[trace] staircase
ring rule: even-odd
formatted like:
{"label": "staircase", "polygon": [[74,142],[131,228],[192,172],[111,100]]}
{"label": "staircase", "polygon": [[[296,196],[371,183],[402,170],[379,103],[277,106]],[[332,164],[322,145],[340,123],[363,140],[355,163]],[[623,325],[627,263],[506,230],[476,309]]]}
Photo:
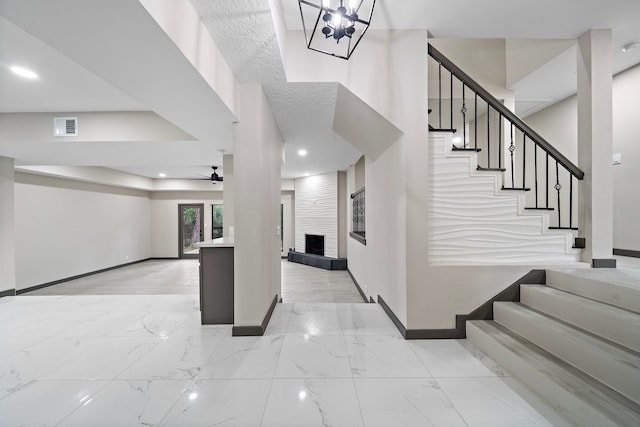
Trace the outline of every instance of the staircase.
{"label": "staircase", "polygon": [[477,152],[453,150],[452,132],[431,132],[429,142],[429,258],[432,265],[541,264],[545,265],[570,264],[579,261],[580,251],[573,248],[574,230],[549,230],[550,215],[554,212],[547,210],[525,210],[525,191],[503,190],[503,173],[499,171],[489,171],[477,170]]}
{"label": "staircase", "polygon": [[468,321],[466,325],[467,337],[478,347],[526,384],[568,420],[578,426],[640,426],[640,285],[589,277],[592,270],[578,271],[546,270],[547,285],[521,285],[521,302],[494,302],[494,321]]}

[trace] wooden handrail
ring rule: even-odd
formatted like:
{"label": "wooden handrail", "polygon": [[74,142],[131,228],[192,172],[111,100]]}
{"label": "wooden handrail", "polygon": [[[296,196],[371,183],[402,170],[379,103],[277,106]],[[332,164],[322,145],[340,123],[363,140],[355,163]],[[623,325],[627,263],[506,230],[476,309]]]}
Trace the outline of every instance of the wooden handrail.
{"label": "wooden handrail", "polygon": [[474,80],[430,44],[428,44],[428,54],[454,75],[465,85],[477,93],[484,101],[488,103],[504,117],[507,119],[517,128],[533,141],[574,176],[579,180],[584,179],[584,172],[568,159],[547,141],[532,129],[516,115]]}

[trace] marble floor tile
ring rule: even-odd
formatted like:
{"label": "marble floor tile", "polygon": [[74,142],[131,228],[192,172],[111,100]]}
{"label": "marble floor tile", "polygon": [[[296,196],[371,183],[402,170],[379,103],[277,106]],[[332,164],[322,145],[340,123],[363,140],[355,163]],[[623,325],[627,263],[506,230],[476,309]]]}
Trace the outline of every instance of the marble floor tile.
{"label": "marble floor tile", "polygon": [[388,336],[344,336],[352,372],[354,377],[431,377],[430,373],[422,364],[405,339]]}
{"label": "marble floor tile", "polygon": [[274,310],[270,320],[267,328],[265,331],[265,335],[278,335],[285,334],[286,332],[291,314],[291,310]]}
{"label": "marble floor tile", "polygon": [[186,321],[182,324],[170,334],[171,337],[176,336],[198,336],[221,337],[231,336],[233,325],[202,325],[200,312],[195,312],[193,313],[189,313]]}
{"label": "marble floor tile", "polygon": [[284,335],[273,335],[275,336],[252,337],[226,337],[220,344],[209,359],[205,362],[196,378],[201,379],[238,379],[273,378],[284,340]]}
{"label": "marble floor tile", "polygon": [[527,427],[552,427],[550,423],[515,392],[499,377],[485,378],[441,378],[435,379],[441,388],[470,427],[487,427],[491,426],[498,427],[518,426]]}
{"label": "marble floor tile", "polygon": [[360,303],[336,303],[336,310],[361,311],[375,311],[382,310],[380,304],[359,302]]}
{"label": "marble floor tile", "polygon": [[173,336],[161,342],[129,367],[117,378],[122,379],[147,379],[151,380],[192,379],[199,373],[202,367],[225,337],[193,336],[189,337]]}
{"label": "marble floor tile", "polygon": [[58,426],[63,427],[101,427],[154,426],[158,425],[185,390],[189,382],[185,381],[129,381],[117,380],[109,383],[97,393],[88,399],[76,410],[62,421]]}
{"label": "marble floor tile", "polygon": [[241,380],[199,380],[190,384],[161,422],[161,426],[189,427],[212,426],[237,427],[260,426],[269,393],[272,379],[257,379],[249,380],[243,379]]}
{"label": "marble floor tile", "polygon": [[95,381],[76,381],[62,380],[60,381],[35,381],[24,384],[19,387],[12,386],[8,389],[4,383],[0,382],[0,423],[3,427],[26,426],[54,426],[84,403],[92,398],[99,390],[105,386],[107,382]]}
{"label": "marble floor tile", "polygon": [[86,350],[67,360],[53,369],[49,370],[39,377],[43,379],[74,379],[79,380],[84,379],[107,380],[114,379],[135,362],[157,345],[162,340],[155,338],[123,337],[104,337],[102,338],[95,338],[96,342]]}
{"label": "marble floor tile", "polygon": [[280,356],[275,374],[275,378],[308,378],[351,377],[351,371],[343,336],[321,335],[287,335],[284,340],[284,344]]}
{"label": "marble floor tile", "polygon": [[333,310],[325,311],[299,311],[294,308],[291,313],[286,333],[289,334],[330,335],[342,335],[342,330],[338,316],[337,311]]}
{"label": "marble floor tile", "polygon": [[338,314],[344,335],[385,335],[401,337],[400,332],[382,309],[378,307],[378,310],[339,310]]}
{"label": "marble floor tile", "polygon": [[263,427],[279,427],[334,426],[354,427],[363,425],[357,396],[354,384],[352,379],[274,379],[271,389],[262,424]]}
{"label": "marble floor tile", "polygon": [[429,371],[434,377],[487,377],[496,376],[504,373],[499,366],[487,356],[478,354],[478,357],[472,353],[469,348],[465,347],[466,340],[413,340],[408,342],[422,362]]}
{"label": "marble floor tile", "polygon": [[11,381],[20,383],[41,378],[43,374],[55,368],[61,364],[71,359],[97,343],[96,339],[91,337],[50,337],[25,348],[0,360],[0,381]]}
{"label": "marble floor tile", "polygon": [[299,311],[333,311],[337,310],[337,303],[326,303],[319,302],[321,303],[305,302],[294,302],[291,306],[292,310]]}
{"label": "marble floor tile", "polygon": [[397,378],[356,378],[355,382],[363,418],[367,427],[416,427],[423,426],[446,427],[466,427],[466,424],[451,402],[433,379]]}
{"label": "marble floor tile", "polygon": [[167,337],[184,323],[189,317],[189,313],[181,312],[150,312],[120,330],[114,330],[108,335],[122,337],[157,337],[162,338]]}
{"label": "marble floor tile", "polygon": [[46,339],[48,337],[38,336],[13,336],[9,337],[2,337],[2,344],[0,347],[0,360],[20,351],[25,349],[30,346]]}

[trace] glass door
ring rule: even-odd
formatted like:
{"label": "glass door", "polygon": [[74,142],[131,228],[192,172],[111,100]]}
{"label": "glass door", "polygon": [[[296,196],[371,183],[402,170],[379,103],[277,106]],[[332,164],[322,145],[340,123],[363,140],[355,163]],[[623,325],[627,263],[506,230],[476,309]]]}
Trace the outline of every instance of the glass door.
{"label": "glass door", "polygon": [[179,258],[197,258],[199,255],[199,250],[194,244],[203,240],[204,222],[203,214],[204,204],[179,204]]}

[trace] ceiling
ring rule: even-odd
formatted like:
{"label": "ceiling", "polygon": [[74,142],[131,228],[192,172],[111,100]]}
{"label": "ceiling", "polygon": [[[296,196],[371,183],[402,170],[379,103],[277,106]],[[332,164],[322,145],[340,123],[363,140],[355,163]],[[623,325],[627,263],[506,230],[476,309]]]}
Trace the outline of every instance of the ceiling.
{"label": "ceiling", "polygon": [[[40,165],[48,159],[53,164],[104,166],[154,178],[162,171],[170,178],[191,178],[210,174],[210,165],[222,165],[222,153],[232,153],[232,113],[137,0],[112,0],[108,2],[88,2],[81,0],[0,0],[0,113],[25,112],[73,113],[103,111],[151,111],[193,137],[195,141],[130,141],[105,145],[111,141],[92,142],[85,146],[53,146],[46,140],[23,144],[0,140],[0,155],[16,158],[18,163]],[[262,83],[285,142],[284,178],[345,169],[357,160],[361,154],[332,130],[338,85],[334,83],[287,83],[270,6],[282,8],[286,30],[301,29],[298,3],[294,0],[191,0],[192,5],[240,83]],[[432,0],[377,0],[372,22],[373,29],[427,28],[434,38],[574,39],[590,28],[612,28],[614,73],[640,63],[640,48],[624,55],[619,47],[632,40],[640,40],[640,2],[633,0],[540,0],[533,2],[498,0],[445,2]],[[575,46],[564,51],[512,84],[519,112],[530,113],[575,93]],[[7,68],[14,64],[22,64],[36,70],[40,77],[37,81],[27,81],[14,76]],[[304,157],[298,156],[297,151],[303,147],[309,153]]]}

